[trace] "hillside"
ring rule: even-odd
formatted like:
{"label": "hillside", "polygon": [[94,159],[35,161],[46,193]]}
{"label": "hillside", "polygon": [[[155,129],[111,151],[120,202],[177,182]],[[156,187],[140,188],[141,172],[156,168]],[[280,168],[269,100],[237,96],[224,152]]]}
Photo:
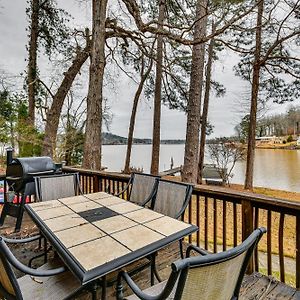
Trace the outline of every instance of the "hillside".
{"label": "hillside", "polygon": [[[104,132],[102,135],[102,144],[105,145],[123,145],[127,144],[127,138],[110,133]],[[169,139],[171,140],[161,140],[161,144],[184,144],[185,142],[185,140],[175,140]],[[151,144],[152,142],[152,140],[150,139],[146,139],[134,138],[133,143],[136,144]]]}

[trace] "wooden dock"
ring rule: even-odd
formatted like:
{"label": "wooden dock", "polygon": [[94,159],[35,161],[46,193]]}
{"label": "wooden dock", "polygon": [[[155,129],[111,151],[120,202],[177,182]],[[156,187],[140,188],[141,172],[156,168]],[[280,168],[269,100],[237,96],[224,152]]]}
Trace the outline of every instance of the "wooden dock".
{"label": "wooden dock", "polygon": [[180,166],[178,167],[173,168],[160,172],[159,174],[160,176],[164,176],[175,175],[177,173],[181,173],[182,170],[182,166]]}

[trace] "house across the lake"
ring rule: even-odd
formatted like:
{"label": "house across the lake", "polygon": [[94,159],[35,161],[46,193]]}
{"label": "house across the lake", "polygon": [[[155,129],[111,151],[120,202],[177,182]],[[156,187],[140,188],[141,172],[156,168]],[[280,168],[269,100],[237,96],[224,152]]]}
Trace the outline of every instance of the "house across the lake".
{"label": "house across the lake", "polygon": [[260,137],[256,137],[256,143],[257,145],[268,144],[282,144],[283,142],[282,138],[281,137],[273,136],[264,136]]}

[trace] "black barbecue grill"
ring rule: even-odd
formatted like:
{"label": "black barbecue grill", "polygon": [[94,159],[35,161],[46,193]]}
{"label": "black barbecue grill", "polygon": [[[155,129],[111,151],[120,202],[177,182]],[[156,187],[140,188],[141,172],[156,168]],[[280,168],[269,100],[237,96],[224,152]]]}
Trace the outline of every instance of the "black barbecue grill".
{"label": "black barbecue grill", "polygon": [[31,196],[36,194],[35,189],[34,177],[37,176],[49,175],[53,175],[61,173],[62,164],[58,164],[54,163],[50,157],[42,156],[44,157],[35,157],[13,158],[13,150],[8,148],[7,153],[7,158],[6,181],[10,192],[18,196],[18,201],[21,194],[21,200],[19,204],[12,203],[6,199],[2,212],[0,221],[0,225],[3,225],[4,220],[7,214],[17,218],[16,231],[20,230],[24,208],[25,201],[27,196]]}
{"label": "black barbecue grill", "polygon": [[56,174],[59,169],[55,163],[54,164],[50,157],[27,157],[25,158],[16,158],[11,161],[7,166],[6,173],[6,179],[9,186],[11,190],[15,191],[17,193],[24,193],[26,188],[27,184],[34,182],[34,176],[39,176]]}

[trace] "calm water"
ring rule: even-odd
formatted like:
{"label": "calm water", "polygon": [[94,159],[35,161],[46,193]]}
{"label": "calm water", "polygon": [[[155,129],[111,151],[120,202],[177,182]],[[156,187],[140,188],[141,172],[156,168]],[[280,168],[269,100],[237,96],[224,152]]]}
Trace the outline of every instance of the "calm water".
{"label": "calm water", "polygon": [[[272,150],[256,149],[255,166],[254,185],[259,186],[285,190],[300,192],[300,150]],[[118,171],[123,170],[126,151],[126,145],[105,145],[103,148],[103,165],[107,167],[111,171]],[[183,164],[184,149],[184,145],[161,145],[160,162],[160,171],[170,168],[171,157],[173,157],[174,167],[178,166]],[[144,172],[149,172],[151,159],[151,145],[134,145],[132,151],[131,165],[135,167],[143,168]],[[230,182],[243,184],[245,171],[245,162],[238,162],[233,171],[234,175]],[[209,162],[209,158],[206,156],[206,162]]]}

